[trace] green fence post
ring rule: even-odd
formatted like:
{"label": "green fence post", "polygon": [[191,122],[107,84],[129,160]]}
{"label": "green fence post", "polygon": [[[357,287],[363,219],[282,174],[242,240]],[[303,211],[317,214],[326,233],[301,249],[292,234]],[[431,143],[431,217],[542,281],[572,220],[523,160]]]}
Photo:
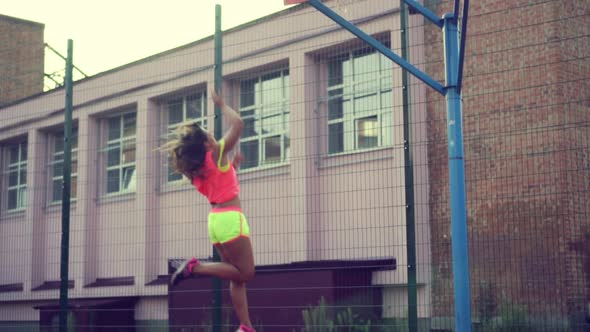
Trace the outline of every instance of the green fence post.
{"label": "green fence post", "polygon": [[[214,47],[214,89],[219,92],[222,86],[222,43],[221,20],[221,6],[216,3],[215,10],[215,24]],[[221,332],[222,316],[222,297],[221,288],[222,284],[220,278],[213,278],[213,311],[212,316],[213,328],[213,332]],[[222,138],[222,120],[221,109],[215,104],[214,117],[214,134],[217,140]],[[217,262],[221,261],[221,259],[215,248],[213,248],[213,259]]]}
{"label": "green fence post", "polygon": [[67,332],[69,271],[69,239],[71,180],[71,146],[72,124],[72,105],[73,95],[72,91],[73,45],[73,41],[68,38],[67,47],[67,53],[65,77],[65,110],[64,133],[64,151],[63,174],[62,199],[62,228],[60,274],[60,304],[59,327],[60,332]]}
{"label": "green fence post", "polygon": [[[417,299],[417,274],[416,251],[415,226],[414,176],[413,171],[413,156],[411,142],[411,117],[410,110],[408,74],[406,70],[402,70],[402,75],[403,123],[404,153],[405,196],[406,202],[406,237],[408,285],[408,327],[410,332],[415,332],[418,330]],[[408,25],[408,12],[404,3],[400,2],[401,11],[400,15],[401,33],[401,57],[407,61],[409,60]]]}

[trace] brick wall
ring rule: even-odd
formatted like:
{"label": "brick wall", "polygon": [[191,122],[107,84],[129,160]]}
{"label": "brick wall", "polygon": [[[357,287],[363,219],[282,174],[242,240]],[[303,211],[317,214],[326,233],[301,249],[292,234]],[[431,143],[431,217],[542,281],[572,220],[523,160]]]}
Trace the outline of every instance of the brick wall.
{"label": "brick wall", "polygon": [[44,60],[44,25],[37,23],[10,17],[8,16],[0,15],[0,105],[42,92],[43,88]]}
{"label": "brick wall", "polygon": [[[590,231],[589,195],[590,89],[590,36],[590,1],[479,0],[471,2],[463,89],[465,150],[472,306],[476,318],[485,305],[496,315],[501,301],[524,306],[530,314],[579,315],[589,298],[588,244],[583,239]],[[453,316],[453,302],[447,149],[444,98],[429,89],[428,96],[429,151],[431,187],[432,256],[434,265],[433,302],[435,316]],[[442,32],[429,24],[426,34],[426,69],[429,74],[444,81]],[[452,11],[452,1],[426,1],[427,5],[439,15]]]}
{"label": "brick wall", "polygon": [[566,281],[567,289],[567,303],[568,312],[573,313],[586,312],[589,308],[585,307],[590,303],[590,1],[570,0],[562,3],[556,10],[558,20],[555,28],[558,32],[562,54],[560,68],[561,75],[560,79],[565,82],[563,86],[563,95],[566,103],[562,113],[564,125],[566,124],[564,149],[567,155],[563,165],[566,175],[566,186],[564,201],[565,208],[570,212],[564,229],[569,232],[564,258],[567,277]]}

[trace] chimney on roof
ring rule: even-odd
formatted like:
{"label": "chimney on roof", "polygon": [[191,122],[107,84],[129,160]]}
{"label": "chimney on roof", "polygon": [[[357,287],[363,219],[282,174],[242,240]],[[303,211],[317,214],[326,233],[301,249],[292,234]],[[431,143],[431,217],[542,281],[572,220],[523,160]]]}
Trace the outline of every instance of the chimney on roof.
{"label": "chimney on roof", "polygon": [[44,24],[39,23],[3,15],[0,15],[0,106],[43,92],[44,72]]}

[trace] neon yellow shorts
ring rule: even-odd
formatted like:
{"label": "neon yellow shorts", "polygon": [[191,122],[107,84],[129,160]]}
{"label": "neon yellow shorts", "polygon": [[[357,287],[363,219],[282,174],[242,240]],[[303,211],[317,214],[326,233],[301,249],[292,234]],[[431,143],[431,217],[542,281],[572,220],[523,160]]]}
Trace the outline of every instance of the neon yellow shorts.
{"label": "neon yellow shorts", "polygon": [[214,244],[224,244],[242,237],[249,237],[250,231],[246,218],[240,209],[235,207],[228,207],[224,208],[216,208],[211,211],[208,216],[208,228],[210,240]]}

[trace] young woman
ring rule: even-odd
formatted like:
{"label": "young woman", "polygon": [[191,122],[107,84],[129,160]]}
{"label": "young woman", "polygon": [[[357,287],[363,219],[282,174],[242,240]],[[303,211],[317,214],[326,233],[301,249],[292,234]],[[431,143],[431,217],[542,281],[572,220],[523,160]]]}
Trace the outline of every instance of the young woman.
{"label": "young woman", "polygon": [[187,177],[201,194],[205,196],[211,205],[211,210],[208,216],[208,225],[209,237],[222,259],[220,263],[205,263],[193,258],[176,264],[176,271],[171,278],[171,283],[175,284],[181,280],[196,275],[206,275],[218,277],[230,281],[230,293],[234,309],[241,325],[237,331],[244,332],[254,332],[249,315],[246,292],[246,282],[254,277],[255,271],[252,247],[249,236],[249,227],[241,208],[239,194],[240,189],[235,170],[242,158],[240,154],[236,154],[232,162],[228,156],[240,138],[244,124],[238,113],[224,103],[223,99],[213,90],[211,98],[231,125],[221,140],[217,141],[211,134],[194,123],[182,125],[178,131],[176,139],[169,142],[163,147],[170,153],[174,169]]}

